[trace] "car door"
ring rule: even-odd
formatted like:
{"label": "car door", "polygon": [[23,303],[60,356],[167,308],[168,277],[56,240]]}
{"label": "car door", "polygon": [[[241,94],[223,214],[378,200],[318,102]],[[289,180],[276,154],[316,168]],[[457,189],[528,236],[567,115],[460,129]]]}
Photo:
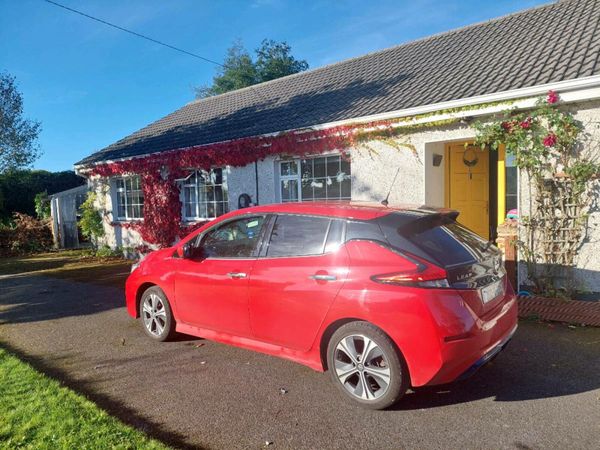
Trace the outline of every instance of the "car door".
{"label": "car door", "polygon": [[249,275],[256,261],[258,244],[266,217],[259,215],[234,219],[218,225],[201,234],[192,245],[190,257],[179,260],[179,267],[175,277],[175,291],[179,320],[198,327],[211,329],[241,336],[250,336],[250,329],[248,311],[248,285]]}
{"label": "car door", "polygon": [[341,246],[344,229],[344,221],[335,219],[297,215],[278,215],[273,217],[270,231],[252,271],[249,284],[249,306],[251,326],[255,338],[270,343],[298,350],[309,350],[324,319],[347,275],[348,257],[345,247]]}

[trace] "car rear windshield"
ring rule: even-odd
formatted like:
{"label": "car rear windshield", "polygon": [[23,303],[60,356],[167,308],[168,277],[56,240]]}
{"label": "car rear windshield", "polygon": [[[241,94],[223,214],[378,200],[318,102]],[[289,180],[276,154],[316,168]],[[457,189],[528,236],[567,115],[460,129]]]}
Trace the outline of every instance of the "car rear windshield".
{"label": "car rear windshield", "polygon": [[399,213],[393,213],[379,219],[382,230],[389,243],[400,250],[408,252],[434,263],[445,267],[476,262],[482,259],[488,248],[487,242],[471,231],[456,222],[452,215],[436,213],[409,214]]}

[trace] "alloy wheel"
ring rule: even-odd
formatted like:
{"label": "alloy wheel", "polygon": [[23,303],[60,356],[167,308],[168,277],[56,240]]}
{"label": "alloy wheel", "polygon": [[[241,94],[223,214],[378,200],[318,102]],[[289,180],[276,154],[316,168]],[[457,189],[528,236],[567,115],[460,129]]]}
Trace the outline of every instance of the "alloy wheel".
{"label": "alloy wheel", "polygon": [[144,299],[142,307],[142,312],[144,324],[148,332],[152,335],[158,337],[162,336],[167,323],[167,312],[164,304],[161,298],[153,292]]}
{"label": "alloy wheel", "polygon": [[388,359],[380,346],[373,339],[361,334],[352,334],[341,339],[335,349],[334,360],[336,376],[345,389],[353,396],[366,401],[378,399],[386,393],[390,384],[391,374]]}

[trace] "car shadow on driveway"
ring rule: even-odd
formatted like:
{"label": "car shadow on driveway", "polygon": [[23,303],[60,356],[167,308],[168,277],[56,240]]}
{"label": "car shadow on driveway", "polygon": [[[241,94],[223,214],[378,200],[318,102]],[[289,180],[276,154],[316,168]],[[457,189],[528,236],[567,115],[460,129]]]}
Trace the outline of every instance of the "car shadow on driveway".
{"label": "car shadow on driveway", "polygon": [[58,319],[66,317],[90,315],[124,306],[125,302],[122,289],[112,287],[70,282],[66,280],[44,276],[22,275],[15,275],[1,278],[2,288],[0,292],[0,323],[17,323],[38,322]]}
{"label": "car shadow on driveway", "polygon": [[509,346],[493,360],[468,379],[446,385],[418,388],[408,393],[402,401],[393,408],[397,410],[412,410],[433,408],[474,401],[492,397],[499,402],[512,402],[566,396],[600,389],[600,329],[582,328],[573,329],[561,324],[540,324],[522,321],[518,330]]}

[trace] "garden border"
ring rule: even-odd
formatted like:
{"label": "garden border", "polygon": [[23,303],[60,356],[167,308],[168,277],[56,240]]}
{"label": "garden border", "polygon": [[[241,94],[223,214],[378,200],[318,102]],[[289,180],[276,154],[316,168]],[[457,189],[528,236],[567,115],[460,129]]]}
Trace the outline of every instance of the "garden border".
{"label": "garden border", "polygon": [[551,298],[535,296],[518,296],[519,317],[524,318],[529,318],[536,317],[543,320],[554,321],[576,324],[582,324],[600,327],[600,301],[588,301],[568,300],[556,298]]}

